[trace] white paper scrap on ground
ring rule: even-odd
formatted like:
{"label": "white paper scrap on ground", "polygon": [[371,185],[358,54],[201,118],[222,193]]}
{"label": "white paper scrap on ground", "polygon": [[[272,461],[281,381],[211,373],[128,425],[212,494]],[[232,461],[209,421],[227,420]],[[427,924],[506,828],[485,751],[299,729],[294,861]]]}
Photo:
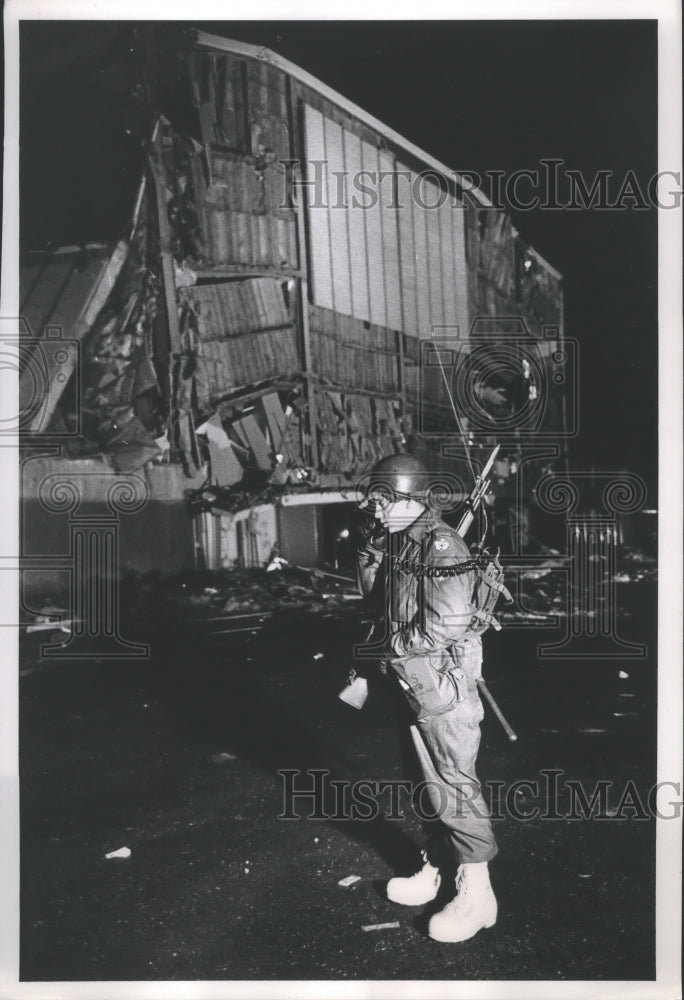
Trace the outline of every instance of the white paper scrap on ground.
{"label": "white paper scrap on ground", "polygon": [[361,929],[365,932],[400,928],[400,925],[399,921],[388,922],[368,925],[363,925]]}
{"label": "white paper scrap on ground", "polygon": [[361,877],[357,875],[350,875],[338,881],[338,885],[345,888],[359,881]]}
{"label": "white paper scrap on ground", "polygon": [[121,858],[129,858],[131,855],[131,849],[125,846],[118,849],[108,853],[105,856],[106,859]]}

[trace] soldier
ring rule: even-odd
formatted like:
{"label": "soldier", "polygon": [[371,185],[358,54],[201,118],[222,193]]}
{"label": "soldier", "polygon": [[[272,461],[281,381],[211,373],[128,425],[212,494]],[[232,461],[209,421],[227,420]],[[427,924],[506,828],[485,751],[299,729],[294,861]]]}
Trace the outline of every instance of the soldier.
{"label": "soldier", "polygon": [[472,599],[476,576],[465,541],[429,507],[429,473],[415,456],[399,454],[383,458],[371,472],[370,488],[359,506],[373,516],[358,555],[358,583],[364,596],[384,587],[382,623],[378,620],[373,641],[384,632],[384,665],[395,675],[417,719],[410,730],[433,810],[440,821],[423,854],[422,870],[408,878],[392,877],[387,886],[388,899],[404,905],[423,905],[436,898],[442,879],[456,874],[452,900],[429,920],[429,935],[442,942],[463,942],[497,920],[497,903],[489,881],[488,862],[498,853],[489,817],[475,770],[483,711],[477,687],[482,661],[482,646]]}

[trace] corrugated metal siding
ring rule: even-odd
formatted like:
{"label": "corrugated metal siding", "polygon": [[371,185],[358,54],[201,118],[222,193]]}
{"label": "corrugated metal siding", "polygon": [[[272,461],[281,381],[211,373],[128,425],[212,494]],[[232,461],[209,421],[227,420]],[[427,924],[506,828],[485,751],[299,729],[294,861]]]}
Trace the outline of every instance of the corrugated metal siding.
{"label": "corrugated metal siding", "polygon": [[516,272],[517,248],[510,220],[501,212],[490,209],[476,210],[470,207],[465,212],[467,251],[469,275],[468,285],[470,304],[471,320],[477,316],[509,316],[520,314],[520,305],[518,301],[518,284]]}
{"label": "corrugated metal siding", "polygon": [[518,245],[517,264],[521,311],[531,333],[539,337],[543,335],[543,326],[560,326],[562,322],[561,306],[562,296],[562,281],[546,268],[536,255],[530,255],[531,266],[529,271],[525,270],[524,264],[528,248],[520,239]]}
{"label": "corrugated metal siding", "polygon": [[84,311],[106,267],[112,251],[106,248],[75,253],[58,253],[37,264],[30,259],[20,267],[20,309],[31,335],[38,338],[45,337],[45,327],[61,327],[63,336],[67,338],[74,336],[79,318]]}
{"label": "corrugated metal siding", "polygon": [[384,175],[381,188],[382,202],[381,218],[383,229],[384,267],[384,281],[387,319],[386,324],[391,329],[404,330],[401,290],[398,209],[392,206],[397,204],[395,187],[393,183],[396,179],[391,176],[396,170],[396,162],[388,153],[379,150],[379,178]]}
{"label": "corrugated metal siding", "polygon": [[424,178],[399,163],[397,170],[408,175],[405,181],[402,177],[399,217],[401,256],[401,282],[405,333],[422,338],[431,336],[432,328],[459,325],[462,330],[467,329],[468,309],[467,268],[465,254],[463,207],[452,192],[440,188],[435,180]]}
{"label": "corrugated metal siding", "polygon": [[208,266],[238,266],[290,270],[298,269],[295,214],[286,205],[286,173],[281,161],[290,158],[290,140],[284,74],[273,67],[251,60],[203,52],[189,53],[187,63],[205,149],[191,157],[191,171],[201,246],[201,264]]}
{"label": "corrugated metal siding", "polygon": [[191,303],[197,314],[200,336],[204,339],[214,339],[239,335],[243,333],[278,329],[292,325],[279,281],[269,278],[259,278],[242,281],[233,281],[217,284],[191,287],[184,290],[185,299]]}
{"label": "corrugated metal siding", "polygon": [[[330,246],[332,258],[332,295],[333,309],[345,315],[353,315],[352,305],[349,232],[344,210],[333,210],[328,213]],[[325,157],[329,163],[345,163],[343,128],[329,119],[324,119],[324,139]],[[335,205],[338,200],[337,179],[329,168],[325,172],[326,182],[326,204]]]}
{"label": "corrugated metal siding", "polygon": [[[323,179],[318,188],[307,190],[307,216],[313,301],[320,306],[380,326],[400,329],[403,321],[399,293],[399,239],[397,211],[392,205],[392,191],[388,181],[378,193],[380,171],[394,171],[394,159],[307,104],[304,111],[306,173],[308,180]],[[361,183],[372,189],[371,195],[358,189]]]}
{"label": "corrugated metal siding", "polygon": [[[307,179],[321,182],[306,192],[313,300],[318,306],[380,326],[400,330],[414,336],[429,336],[432,327],[467,322],[466,271],[462,211],[451,192],[440,189],[435,181],[422,178],[396,162],[394,157],[323,115],[320,111],[306,104],[304,114]],[[393,178],[388,176],[399,171],[405,175]],[[370,192],[359,190],[363,184]],[[418,201],[413,195],[418,187]]]}
{"label": "corrugated metal siding", "polygon": [[452,225],[454,279],[454,296],[455,320],[460,332],[460,337],[465,337],[469,328],[470,320],[470,303],[468,278],[469,274],[466,246],[466,212],[464,204],[460,203],[451,214]]}
{"label": "corrugated metal siding", "polygon": [[336,385],[390,393],[398,393],[399,377],[398,356],[396,348],[396,335],[384,327],[364,323],[352,317],[343,317],[333,311],[314,306],[310,311],[310,328],[312,335],[312,358],[315,371]]}
{"label": "corrugated metal siding", "polygon": [[[337,169],[335,164],[326,165],[325,129],[323,116],[307,106],[305,114],[306,150],[305,176],[307,183],[316,186],[306,188],[307,221],[309,230],[310,278],[313,297],[315,302],[331,310],[335,308],[333,289],[334,285],[330,227],[330,213],[327,200],[327,178],[331,169]],[[324,185],[322,191],[318,186],[320,177],[324,178]]]}
{"label": "corrugated metal siding", "polygon": [[209,407],[219,398],[231,389],[249,385],[267,379],[294,374],[299,368],[295,332],[291,329],[276,333],[265,332],[252,334],[220,341],[208,341],[198,344],[197,370],[195,374],[198,402],[202,408]]}
{"label": "corrugated metal siding", "polygon": [[[377,325],[386,326],[385,279],[385,259],[382,235],[382,202],[377,196],[376,187],[376,198],[370,200],[369,208],[361,209],[364,213],[366,232],[365,252],[368,266],[369,288],[370,322]],[[362,142],[362,169],[367,173],[373,173],[377,179],[379,166],[377,148],[366,142]],[[358,211],[353,202],[349,210]]]}
{"label": "corrugated metal siding", "polygon": [[201,406],[206,407],[230,389],[271,378],[293,374],[302,369],[295,334],[280,285],[276,279],[261,278],[183,289],[182,296],[195,315],[195,324],[199,340],[196,379],[198,398]]}
{"label": "corrugated metal siding", "polygon": [[253,60],[247,60],[227,54],[193,51],[187,55],[187,64],[203,142],[208,145],[224,147],[243,154],[256,153],[260,146],[273,151],[277,160],[289,156],[289,136],[282,124],[287,122],[287,109],[284,90],[284,74],[276,68]]}
{"label": "corrugated metal siding", "polygon": [[[369,322],[370,312],[368,272],[368,262],[366,253],[365,216],[364,211],[350,211],[345,213],[348,231],[351,254],[350,258],[352,311],[353,316]],[[345,182],[343,203],[350,205],[354,192],[350,179],[359,175],[362,168],[361,139],[346,128],[343,132],[345,162],[348,173]]]}

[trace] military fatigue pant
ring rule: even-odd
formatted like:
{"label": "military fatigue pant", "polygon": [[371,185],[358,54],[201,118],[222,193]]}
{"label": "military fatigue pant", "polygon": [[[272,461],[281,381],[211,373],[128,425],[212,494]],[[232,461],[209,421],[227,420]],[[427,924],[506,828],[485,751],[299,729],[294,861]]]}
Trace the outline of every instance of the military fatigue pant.
{"label": "military fatigue pant", "polygon": [[416,711],[418,718],[411,731],[424,783],[418,805],[423,816],[427,810],[426,798],[439,822],[427,845],[428,857],[437,867],[445,857],[456,864],[488,862],[496,855],[497,850],[488,811],[476,773],[476,763],[480,740],[480,723],[484,714],[477,687],[481,664],[481,646],[479,639],[456,648],[453,652],[453,665],[445,668],[443,658],[438,669],[430,656],[392,663],[407,698]]}

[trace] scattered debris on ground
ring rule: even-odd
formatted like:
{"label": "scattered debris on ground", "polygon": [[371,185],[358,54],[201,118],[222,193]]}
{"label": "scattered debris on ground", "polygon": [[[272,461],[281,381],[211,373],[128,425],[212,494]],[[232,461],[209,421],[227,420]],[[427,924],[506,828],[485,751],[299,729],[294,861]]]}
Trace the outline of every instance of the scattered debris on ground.
{"label": "scattered debris on ground", "polygon": [[127,846],[123,846],[123,847],[105,854],[105,859],[125,859],[131,857],[131,850]]}
{"label": "scattered debris on ground", "polygon": [[360,876],[356,875],[350,875],[338,881],[338,885],[344,888],[346,888],[352,885],[361,880]]}
{"label": "scattered debris on ground", "polygon": [[295,610],[310,613],[318,613],[348,608],[350,599],[359,597],[355,581],[314,569],[283,567],[274,573],[262,568],[187,573],[170,579],[151,576],[130,576],[122,591],[128,607],[138,613],[196,619],[264,614]]}

